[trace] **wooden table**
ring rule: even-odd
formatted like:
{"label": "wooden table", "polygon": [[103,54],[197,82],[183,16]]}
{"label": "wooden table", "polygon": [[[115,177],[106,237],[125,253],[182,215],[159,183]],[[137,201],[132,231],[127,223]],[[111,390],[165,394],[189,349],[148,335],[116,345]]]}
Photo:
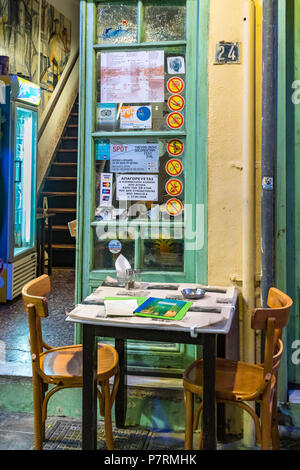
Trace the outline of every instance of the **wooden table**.
{"label": "wooden table", "polygon": [[[191,335],[191,329],[172,326],[152,326],[136,324],[127,325],[125,320],[119,324],[108,318],[97,320],[88,317],[89,307],[88,301],[82,306],[87,315],[86,318],[75,318],[69,315],[66,320],[81,324],[83,329],[83,391],[82,398],[83,402],[82,417],[82,450],[96,450],[97,430],[97,336],[115,338],[115,346],[119,354],[119,360],[121,376],[116,402],[116,423],[118,427],[124,426],[126,414],[127,395],[126,386],[126,339],[150,341],[169,342],[199,345],[203,345],[203,374],[204,378],[203,389],[203,448],[207,450],[216,450],[216,412],[215,389],[215,372],[217,349],[217,335],[229,335],[237,303],[237,293],[235,289],[230,308],[230,313],[227,319],[210,326],[194,329]],[[111,296],[111,291],[107,291],[107,297]]]}

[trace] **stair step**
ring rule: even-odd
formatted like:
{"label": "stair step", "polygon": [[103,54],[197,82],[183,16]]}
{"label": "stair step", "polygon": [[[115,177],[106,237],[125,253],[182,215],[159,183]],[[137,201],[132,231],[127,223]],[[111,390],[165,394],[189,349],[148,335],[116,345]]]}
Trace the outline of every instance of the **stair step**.
{"label": "stair step", "polygon": [[65,136],[61,138],[63,139],[61,140],[78,140],[78,136]]}
{"label": "stair step", "polygon": [[76,181],[77,179],[77,177],[56,177],[50,176],[52,177],[47,177],[47,180],[52,181]]}
{"label": "stair step", "polygon": [[77,151],[77,148],[67,149],[69,148],[63,149],[65,148],[61,148],[56,151],[58,152],[73,152],[77,153],[78,149]]}
{"label": "stair step", "polygon": [[[55,213],[59,214],[68,213],[76,213],[76,208],[50,208],[48,209],[49,213]],[[43,212],[43,209],[39,208],[38,211],[39,212]]]}
{"label": "stair step", "polygon": [[53,167],[53,165],[58,166],[77,166],[77,162],[53,162],[52,165]]}
{"label": "stair step", "polygon": [[69,124],[68,123],[67,128],[78,128],[78,124]]}
{"label": "stair step", "polygon": [[[52,244],[52,249],[56,249],[58,250],[62,249],[67,250],[75,250],[76,246],[75,244]],[[45,245],[46,248],[48,248],[48,245]]]}
{"label": "stair step", "polygon": [[67,197],[76,196],[77,194],[77,192],[42,192],[41,194],[44,196],[50,196]]}
{"label": "stair step", "polygon": [[[69,231],[69,229],[67,225],[53,225],[52,228],[53,231]],[[48,225],[45,225],[45,230],[48,230]]]}

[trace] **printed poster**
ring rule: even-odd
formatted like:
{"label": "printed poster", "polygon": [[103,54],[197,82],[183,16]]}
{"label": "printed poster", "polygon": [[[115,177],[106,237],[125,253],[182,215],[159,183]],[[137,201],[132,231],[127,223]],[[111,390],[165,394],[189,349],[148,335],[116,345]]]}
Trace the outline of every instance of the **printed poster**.
{"label": "printed poster", "polygon": [[158,201],[158,175],[117,175],[117,200],[134,201]]}
{"label": "printed poster", "polygon": [[122,106],[120,112],[120,129],[152,129],[152,117],[151,106]]}
{"label": "printed poster", "polygon": [[159,173],[159,147],[158,143],[147,143],[123,144],[115,142],[110,144],[110,171],[118,173]]}
{"label": "printed poster", "polygon": [[141,103],[164,102],[164,51],[160,50],[148,50],[150,51],[108,52],[101,53],[101,103]]}

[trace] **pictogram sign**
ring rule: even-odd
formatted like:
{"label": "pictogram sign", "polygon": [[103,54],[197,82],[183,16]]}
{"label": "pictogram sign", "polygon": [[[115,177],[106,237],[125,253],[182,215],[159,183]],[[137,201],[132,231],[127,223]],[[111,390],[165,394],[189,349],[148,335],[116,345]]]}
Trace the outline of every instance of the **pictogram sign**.
{"label": "pictogram sign", "polygon": [[182,173],[183,169],[183,166],[181,161],[177,159],[172,159],[168,161],[166,165],[166,172],[171,176],[178,176]]}
{"label": "pictogram sign", "polygon": [[0,275],[1,275],[4,269],[4,263],[2,259],[0,257]]}
{"label": "pictogram sign", "polygon": [[168,153],[174,156],[178,156],[182,154],[184,149],[184,145],[183,142],[177,139],[174,139],[167,143],[167,149]]}
{"label": "pictogram sign", "polygon": [[184,98],[182,96],[177,94],[178,95],[173,95],[169,97],[168,101],[168,105],[171,110],[174,111],[180,111],[184,108],[185,104]]}
{"label": "pictogram sign", "polygon": [[175,198],[171,199],[166,202],[166,209],[169,214],[173,216],[177,216],[180,215],[183,209],[183,206],[181,201]]}
{"label": "pictogram sign", "polygon": [[170,179],[166,184],[165,188],[167,193],[172,196],[178,196],[182,193],[183,189],[183,185],[181,181],[177,179]]}
{"label": "pictogram sign", "polygon": [[170,114],[169,114],[167,118],[167,123],[170,128],[174,129],[178,129],[182,127],[184,122],[184,118],[182,114],[178,112],[174,112]]}
{"label": "pictogram sign", "polygon": [[170,93],[175,94],[181,93],[184,88],[184,81],[179,77],[175,76],[175,77],[170,78],[167,83],[167,88]]}

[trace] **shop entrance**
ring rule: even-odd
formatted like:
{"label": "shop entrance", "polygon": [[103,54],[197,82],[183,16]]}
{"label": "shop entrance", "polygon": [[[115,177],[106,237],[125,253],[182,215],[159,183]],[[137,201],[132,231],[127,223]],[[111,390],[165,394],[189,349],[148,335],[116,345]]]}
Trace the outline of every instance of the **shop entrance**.
{"label": "shop entrance", "polygon": [[[80,137],[81,143],[79,151],[80,170],[78,193],[79,228],[77,270],[77,302],[97,288],[108,276],[115,277],[115,262],[121,253],[133,268],[139,271],[143,281],[171,282],[206,282],[206,160],[207,118],[207,46],[208,2],[193,0],[157,1],[151,0],[113,1],[81,2],[81,19]],[[194,348],[170,344],[157,343],[141,344],[136,342],[128,345],[129,363],[132,368],[153,368],[162,371],[181,371],[195,356]]]}

